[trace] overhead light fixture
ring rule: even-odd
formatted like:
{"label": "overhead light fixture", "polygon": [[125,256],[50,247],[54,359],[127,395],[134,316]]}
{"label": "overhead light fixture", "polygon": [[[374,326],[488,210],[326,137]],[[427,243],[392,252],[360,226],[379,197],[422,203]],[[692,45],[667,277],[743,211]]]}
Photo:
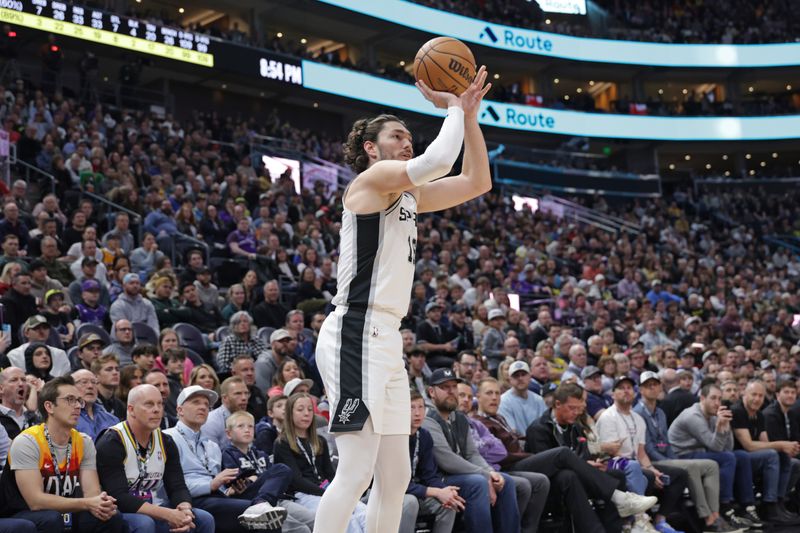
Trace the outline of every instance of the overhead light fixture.
{"label": "overhead light fixture", "polygon": [[178,10],[179,13],[182,14],[186,11],[185,10],[183,7],[180,7]]}
{"label": "overhead light fixture", "polygon": [[724,154],[722,157],[723,160],[727,161],[729,157],[727,154]]}
{"label": "overhead light fixture", "polygon": [[664,94],[664,90],[662,89],[658,89],[658,93],[659,95],[663,95]]}
{"label": "overhead light fixture", "polygon": [[786,89],[787,91],[791,91],[792,90],[792,86],[791,84],[787,84]]}
{"label": "overhead light fixture", "polygon": [[582,94],[582,88],[578,87],[580,88],[577,88],[576,92],[580,94],[581,92]]}
{"label": "overhead light fixture", "polygon": [[688,154],[686,154],[684,158],[686,161],[690,161],[691,160],[691,156]]}
{"label": "overhead light fixture", "polygon": [[752,93],[753,91],[754,93],[754,88],[755,87],[752,86],[748,87],[748,91]]}
{"label": "overhead light fixture", "polygon": [[570,96],[569,95],[565,95],[564,98],[564,100],[569,100],[570,98]]}
{"label": "overhead light fixture", "polygon": [[547,25],[551,24],[551,20],[550,19],[546,19],[545,22]]}
{"label": "overhead light fixture", "polygon": [[276,34],[277,38],[281,38],[283,37],[283,33],[281,32],[279,32]]}
{"label": "overhead light fixture", "polygon": [[728,177],[731,175],[730,171],[728,171],[726,170],[724,174],[727,178]]}
{"label": "overhead light fixture", "polygon": [[590,86],[594,86],[595,82],[592,80],[590,80],[589,83]]}
{"label": "overhead light fixture", "polygon": [[688,90],[687,89],[683,89],[682,92],[682,94],[686,95],[688,94]]}
{"label": "overhead light fixture", "polygon": [[495,73],[493,77],[494,79],[498,79],[500,78],[500,74],[499,73]]}
{"label": "overhead light fixture", "polygon": [[754,174],[755,176],[755,170],[750,170],[749,173],[749,175],[753,176]]}
{"label": "overhead light fixture", "polygon": [[772,154],[772,158],[776,159],[778,158],[778,154],[777,152],[773,152]]}
{"label": "overhead light fixture", "polygon": [[300,42],[302,43],[300,44],[307,44],[307,42],[308,42],[306,38],[301,38]]}
{"label": "overhead light fixture", "polygon": [[401,67],[405,66],[406,63],[404,63],[406,62],[401,60],[399,63],[399,64]]}
{"label": "overhead light fixture", "polygon": [[554,78],[553,83],[556,84],[560,83],[560,82],[559,78]]}
{"label": "overhead light fixture", "polygon": [[674,170],[675,168],[675,164],[670,164],[669,167],[670,170]]}
{"label": "overhead light fixture", "polygon": [[749,160],[752,158],[752,155],[748,153],[748,154],[745,155],[745,158]]}
{"label": "overhead light fixture", "polygon": [[709,163],[705,165],[705,168],[708,170],[710,170],[712,167],[713,166]]}
{"label": "overhead light fixture", "polygon": [[767,162],[763,161],[761,163],[760,161],[760,166],[762,167],[766,167],[766,163]]}

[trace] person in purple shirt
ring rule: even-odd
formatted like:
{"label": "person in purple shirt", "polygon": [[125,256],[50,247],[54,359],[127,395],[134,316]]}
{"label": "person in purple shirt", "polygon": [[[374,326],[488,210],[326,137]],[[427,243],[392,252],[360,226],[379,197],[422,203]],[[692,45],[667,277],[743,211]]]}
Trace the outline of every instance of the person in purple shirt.
{"label": "person in purple shirt", "polygon": [[252,259],[256,259],[256,240],[254,235],[250,230],[250,224],[248,219],[244,217],[237,222],[237,229],[229,234],[226,241],[232,254]]}
{"label": "person in purple shirt", "polygon": [[418,391],[411,391],[411,433],[409,439],[409,450],[412,468],[412,476],[404,498],[399,533],[414,533],[416,520],[420,514],[432,514],[436,517],[431,533],[451,533],[457,512],[464,509],[465,501],[459,494],[459,488],[455,486],[445,486],[442,474],[439,471],[433,453],[433,441],[429,432],[421,427],[426,414],[426,407],[424,399]]}

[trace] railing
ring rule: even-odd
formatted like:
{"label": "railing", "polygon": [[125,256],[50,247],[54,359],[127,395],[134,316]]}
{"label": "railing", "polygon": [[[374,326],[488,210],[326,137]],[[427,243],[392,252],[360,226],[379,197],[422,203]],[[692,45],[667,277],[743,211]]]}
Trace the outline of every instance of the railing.
{"label": "railing", "polygon": [[142,239],[144,220],[140,213],[127,208],[104,197],[88,191],[82,191],[81,193],[82,197],[88,197],[105,207],[105,215],[107,215],[114,211],[124,212],[129,215],[131,224],[133,224],[137,231],[137,237],[136,244],[141,245]]}
{"label": "railing", "polygon": [[642,231],[641,226],[619,217],[599,212],[568,200],[550,195],[545,195],[542,200],[561,206],[573,216],[578,217],[591,223],[603,225],[614,228],[616,232],[625,232],[637,235]]}
{"label": "railing", "polygon": [[800,237],[792,235],[770,235],[764,237],[765,242],[777,246],[786,248],[792,252],[792,253],[800,255]]}
{"label": "railing", "polygon": [[43,178],[49,181],[50,191],[51,193],[55,193],[56,189],[56,180],[54,176],[27,162],[17,159],[15,163],[18,167],[22,167],[24,170],[24,178],[26,182],[30,183],[32,173],[41,177],[36,181],[40,181]]}

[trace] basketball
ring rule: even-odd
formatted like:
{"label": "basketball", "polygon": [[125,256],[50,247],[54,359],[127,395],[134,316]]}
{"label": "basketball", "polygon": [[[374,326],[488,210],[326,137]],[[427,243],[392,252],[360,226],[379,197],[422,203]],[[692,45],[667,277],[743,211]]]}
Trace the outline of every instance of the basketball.
{"label": "basketball", "polygon": [[414,62],[414,75],[416,80],[424,82],[432,90],[450,92],[460,96],[473,81],[476,75],[476,68],[474,56],[468,47],[462,42],[456,39],[448,37],[437,37],[424,44],[416,54]]}

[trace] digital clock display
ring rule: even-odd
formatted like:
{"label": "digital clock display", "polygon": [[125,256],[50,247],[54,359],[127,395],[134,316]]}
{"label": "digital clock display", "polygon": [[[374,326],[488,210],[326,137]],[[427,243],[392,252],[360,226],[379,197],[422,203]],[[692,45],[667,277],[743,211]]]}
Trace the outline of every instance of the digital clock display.
{"label": "digital clock display", "polygon": [[208,36],[164,26],[95,9],[53,0],[0,0],[0,21],[6,23],[124,49],[208,67],[214,67],[213,43]]}

